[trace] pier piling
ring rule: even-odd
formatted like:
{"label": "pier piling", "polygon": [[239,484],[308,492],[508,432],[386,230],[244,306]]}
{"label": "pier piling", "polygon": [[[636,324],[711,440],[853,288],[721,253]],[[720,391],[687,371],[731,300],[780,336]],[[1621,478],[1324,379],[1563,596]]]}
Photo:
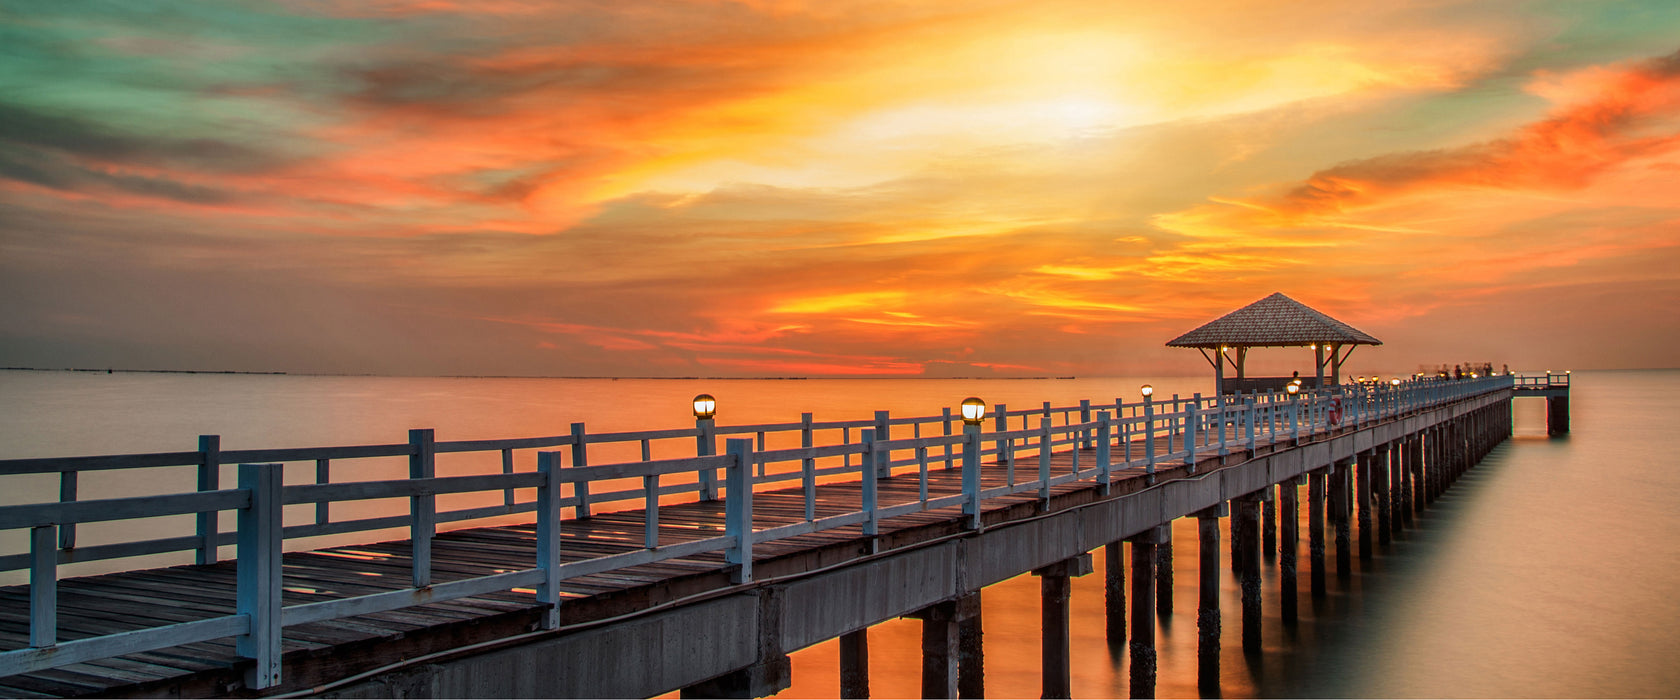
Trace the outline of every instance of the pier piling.
{"label": "pier piling", "polygon": [[1199,542],[1199,595],[1197,623],[1198,627],[1198,687],[1203,695],[1211,695],[1217,692],[1220,682],[1220,642],[1222,631],[1220,604],[1220,558],[1219,543],[1220,535],[1219,518],[1230,513],[1225,503],[1197,513]]}
{"label": "pier piling", "polygon": [[1281,607],[1282,620],[1287,626],[1297,622],[1298,593],[1297,571],[1299,507],[1298,490],[1301,482],[1298,477],[1289,479],[1279,485],[1279,508],[1281,519],[1280,559],[1279,563]]}
{"label": "pier piling", "polygon": [[1326,484],[1328,468],[1308,472],[1308,521],[1309,557],[1312,597],[1316,599],[1327,595],[1326,574],[1326,545],[1325,538]]}
{"label": "pier piling", "polygon": [[1155,561],[1154,549],[1160,538],[1160,526],[1130,538],[1132,546],[1132,630],[1130,643],[1130,698],[1151,698],[1155,696],[1157,652],[1155,646],[1154,617],[1151,613],[1154,607]]}
{"label": "pier piling", "polygon": [[1107,640],[1110,645],[1124,644],[1127,638],[1126,627],[1126,601],[1123,547],[1121,542],[1113,542],[1105,545],[1105,586],[1106,632]]}
{"label": "pier piling", "polygon": [[1234,518],[1242,520],[1244,524],[1241,528],[1239,548],[1242,554],[1240,577],[1243,650],[1247,653],[1258,653],[1261,649],[1261,624],[1262,620],[1259,539],[1259,516],[1261,500],[1257,494],[1250,494],[1234,500]]}

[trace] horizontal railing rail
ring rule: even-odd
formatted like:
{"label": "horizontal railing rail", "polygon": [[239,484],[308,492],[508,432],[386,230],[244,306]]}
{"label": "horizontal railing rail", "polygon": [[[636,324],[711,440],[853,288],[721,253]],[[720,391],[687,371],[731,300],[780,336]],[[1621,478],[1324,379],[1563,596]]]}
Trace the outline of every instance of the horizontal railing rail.
{"label": "horizontal railing rail", "polygon": [[[851,526],[872,537],[887,519],[929,510],[952,509],[977,528],[985,500],[1031,492],[1049,500],[1054,486],[1085,480],[1106,491],[1118,470],[1140,470],[1152,479],[1159,467],[1197,464],[1199,455],[1219,454],[1351,428],[1518,385],[1519,379],[1509,375],[1461,381],[1419,379],[1394,385],[1338,386],[1294,395],[1278,392],[1055,406],[1016,410],[996,405],[988,432],[951,414],[895,418],[882,411],[869,420],[815,421],[807,412],[799,422],[717,426],[707,417],[691,428],[591,434],[577,422],[565,436],[438,442],[430,429],[413,430],[405,444],[221,451],[218,436],[202,436],[194,452],[0,460],[0,475],[58,474],[61,500],[0,507],[0,529],[29,530],[29,551],[0,556],[0,570],[29,570],[30,645],[0,652],[0,676],[212,639],[237,636],[239,653],[256,661],[246,684],[261,689],[278,684],[280,636],[284,627],[498,592],[528,588],[547,628],[557,626],[561,584],[567,579],[680,558],[719,553],[736,581],[751,581],[753,544]],[[61,564],[192,550],[201,564],[211,563],[231,544],[238,573],[237,614],[61,642],[56,621],[58,568]],[[411,585],[400,589],[286,606],[280,602],[281,557],[286,541],[406,528],[411,542]],[[536,516],[536,551],[530,568],[435,582],[430,550],[439,525],[530,513]],[[580,518],[608,506],[643,510],[643,546],[623,552],[561,563],[563,511]],[[198,491],[98,500],[76,499],[76,476],[83,471],[196,466]],[[74,545],[77,524],[196,515],[193,534],[79,547]],[[659,528],[663,497],[724,501],[724,534],[676,541],[698,533]],[[796,481],[805,505],[799,522],[756,528],[751,494],[760,487],[786,487]],[[332,481],[337,461],[406,459],[407,478]],[[857,509],[819,515],[816,492],[823,479],[854,479],[863,486]],[[501,472],[437,476],[439,454],[499,456]],[[406,500],[406,513],[333,520],[332,503]],[[913,498],[883,499],[877,482],[915,473],[919,486]],[[501,494],[501,503],[438,510],[438,498]],[[956,493],[930,491],[931,470],[960,470],[961,488]],[[590,449],[639,447],[639,459],[589,462]],[[313,464],[315,483],[284,484],[285,464]],[[693,440],[689,455],[653,459],[652,444]],[[284,523],[284,506],[315,505],[312,522]],[[987,459],[1003,465],[1003,481],[981,487],[980,465]],[[220,468],[237,463],[238,487],[221,487]],[[535,470],[515,470],[515,453],[534,452]],[[219,514],[237,513],[236,529],[219,528]],[[1057,468],[1051,456],[1071,453],[1071,464]],[[725,435],[726,451],[717,455],[717,437]]]}

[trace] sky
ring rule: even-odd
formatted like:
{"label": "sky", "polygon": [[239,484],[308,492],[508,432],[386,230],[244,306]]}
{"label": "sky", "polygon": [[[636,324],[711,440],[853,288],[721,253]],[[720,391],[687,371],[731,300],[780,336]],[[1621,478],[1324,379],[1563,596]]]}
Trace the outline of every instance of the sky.
{"label": "sky", "polygon": [[[0,0],[0,366],[231,370],[414,375],[680,376],[1128,376],[1211,371],[1196,351],[1163,347],[1172,337],[1277,291],[1385,341],[1352,355],[1349,372],[1486,361],[1520,370],[1680,367],[1680,1],[1137,1],[467,0],[117,1]],[[1310,350],[1255,350],[1250,371],[1311,370]]]}

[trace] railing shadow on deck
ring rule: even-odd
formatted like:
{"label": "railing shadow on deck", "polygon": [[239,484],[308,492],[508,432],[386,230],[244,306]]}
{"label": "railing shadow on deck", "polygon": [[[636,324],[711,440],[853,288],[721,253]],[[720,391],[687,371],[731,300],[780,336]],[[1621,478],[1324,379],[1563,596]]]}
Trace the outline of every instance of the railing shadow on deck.
{"label": "railing shadow on deck", "polygon": [[[1198,455],[1253,449],[1257,442],[1292,439],[1391,417],[1514,386],[1512,375],[1462,381],[1418,380],[1374,387],[1338,386],[1292,396],[1279,392],[1217,397],[1095,404],[1013,410],[998,404],[990,417],[991,433],[946,411],[940,416],[816,422],[806,413],[799,422],[722,427],[702,419],[694,428],[591,434],[578,422],[567,435],[514,439],[438,442],[430,429],[412,430],[403,444],[221,451],[217,436],[201,436],[197,452],[0,460],[0,475],[59,474],[59,501],[0,507],[0,530],[27,529],[29,552],[0,556],[0,571],[29,570],[29,635],[1,642],[0,677],[191,643],[235,636],[239,654],[256,662],[245,683],[256,690],[278,684],[283,628],[514,589],[531,589],[530,605],[544,607],[543,627],[559,626],[560,584],[569,578],[720,551],[736,582],[751,580],[754,544],[857,525],[865,536],[875,535],[882,520],[923,511],[959,507],[969,527],[977,527],[985,501],[1032,491],[1047,499],[1053,485],[1086,480],[1106,489],[1116,471],[1136,469],[1150,475],[1163,463],[1196,465]],[[214,563],[227,545],[234,545],[237,571],[236,614],[65,641],[56,621],[58,565],[171,552],[194,552],[199,565]],[[281,552],[306,548],[323,537],[406,527],[412,543],[411,586],[395,590],[283,607]],[[438,582],[431,568],[431,542],[440,525],[535,513],[537,550],[529,568]],[[641,507],[645,527],[640,549],[562,563],[560,534],[565,509],[581,519],[606,508],[631,509]],[[81,472],[197,466],[198,491],[85,501],[76,499]],[[191,534],[75,547],[77,524],[182,515],[196,516]],[[722,535],[685,539],[659,527],[659,509],[675,501],[724,501],[726,527]],[[767,488],[791,488],[795,483],[805,496],[802,521],[755,530],[751,494]],[[407,458],[408,478],[334,483],[330,478],[337,462]],[[855,510],[818,516],[817,486],[837,480],[861,483],[861,505]],[[499,454],[501,473],[438,477],[439,454]],[[406,514],[333,521],[331,503],[407,498]],[[918,498],[900,503],[879,503],[876,485],[881,478],[919,474]],[[438,496],[500,492],[502,503],[439,511]],[[640,447],[640,460],[590,465],[590,446]],[[930,493],[929,469],[961,469],[961,491]],[[986,460],[1006,466],[1003,484],[983,488],[979,467]],[[653,460],[653,445],[692,444],[693,456]],[[283,484],[287,464],[314,467],[314,483]],[[285,525],[284,506],[314,504],[311,521]],[[1072,469],[1052,475],[1051,455],[1064,447],[1072,450]],[[239,465],[234,489],[220,484],[221,465]],[[1030,459],[1037,463],[1029,479],[1017,480],[1015,466]],[[237,528],[219,528],[219,513],[236,512]],[[534,471],[518,471],[518,461],[534,461]],[[1089,464],[1080,464],[1080,450],[1094,451]]]}

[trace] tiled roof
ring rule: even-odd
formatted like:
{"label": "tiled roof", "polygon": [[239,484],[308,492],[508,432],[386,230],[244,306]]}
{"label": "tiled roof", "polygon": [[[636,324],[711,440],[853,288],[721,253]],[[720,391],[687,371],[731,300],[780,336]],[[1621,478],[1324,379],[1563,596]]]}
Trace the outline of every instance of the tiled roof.
{"label": "tiled roof", "polygon": [[1305,346],[1311,344],[1382,345],[1380,340],[1279,293],[1274,294],[1218,318],[1167,343],[1171,347],[1268,346]]}

